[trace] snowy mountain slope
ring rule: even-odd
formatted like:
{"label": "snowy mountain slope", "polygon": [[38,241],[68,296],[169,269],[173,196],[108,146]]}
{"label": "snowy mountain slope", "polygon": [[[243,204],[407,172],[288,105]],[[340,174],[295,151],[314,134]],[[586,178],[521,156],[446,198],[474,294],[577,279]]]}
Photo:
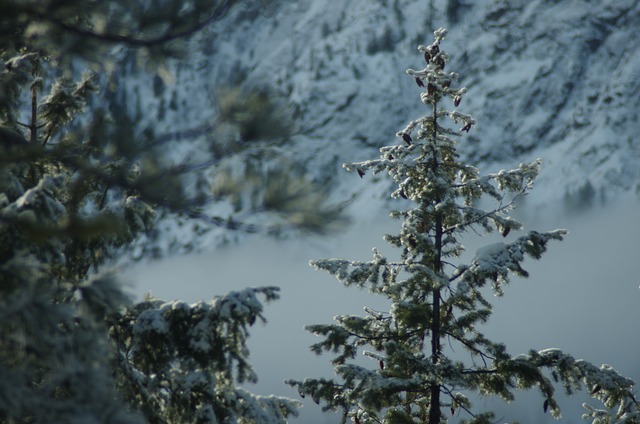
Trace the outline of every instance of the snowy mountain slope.
{"label": "snowy mountain slope", "polygon": [[[635,188],[639,177],[640,142],[638,138],[640,103],[640,49],[636,41],[640,22],[640,1],[589,2],[585,1],[533,1],[509,7],[502,1],[486,9],[477,30],[484,35],[470,44],[461,57],[461,73],[471,76],[464,81],[477,96],[469,96],[468,108],[476,115],[482,127],[476,132],[479,140],[473,152],[479,158],[489,161],[504,161],[512,150],[520,158],[541,157],[545,160],[542,182],[547,189],[574,191],[588,179],[596,187],[622,189]],[[486,56],[492,60],[478,60]],[[465,38],[474,39],[468,33]]]}
{"label": "snowy mountain slope", "polygon": [[373,149],[394,140],[396,131],[408,121],[424,114],[416,83],[403,72],[410,67],[418,69],[424,65],[415,46],[432,42],[431,26],[450,29],[443,47],[452,57],[447,69],[461,74],[460,84],[470,89],[458,109],[473,116],[479,124],[460,143],[461,152],[474,163],[489,171],[542,157],[543,171],[536,191],[544,192],[542,202],[554,201],[572,192],[590,196],[638,190],[640,177],[640,46],[636,41],[640,22],[640,2],[636,0],[589,1],[585,0],[526,0],[473,2],[465,0],[435,1],[432,16],[430,3],[418,0],[313,0],[264,2],[257,0],[236,5],[225,18],[191,40],[188,60],[168,65],[170,80],[160,81],[132,73],[122,73],[128,91],[140,100],[130,109],[158,110],[140,126],[152,125],[157,133],[174,133],[215,121],[217,93],[226,86],[267,87],[288,101],[297,131],[286,152],[305,164],[310,174],[319,180],[334,179],[336,196],[344,199],[363,187],[359,181],[339,169],[342,162],[369,158]]}

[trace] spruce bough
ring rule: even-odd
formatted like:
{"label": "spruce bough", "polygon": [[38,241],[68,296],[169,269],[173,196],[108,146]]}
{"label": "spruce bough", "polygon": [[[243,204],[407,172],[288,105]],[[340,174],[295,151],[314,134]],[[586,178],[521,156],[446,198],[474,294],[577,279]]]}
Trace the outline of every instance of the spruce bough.
{"label": "spruce bough", "polygon": [[[122,255],[137,250],[136,256],[153,254],[139,238],[159,233],[158,214],[178,214],[229,229],[252,229],[202,212],[208,197],[191,188],[211,161],[175,163],[167,139],[154,135],[156,128],[143,129],[139,116],[129,116],[118,83],[121,62],[135,47],[144,49],[145,65],[157,64],[188,45],[179,41],[223,15],[233,1],[162,2],[135,2],[120,0],[107,2],[65,1],[4,0],[0,22],[0,423],[102,423],[106,424],[171,423],[285,423],[297,410],[297,402],[275,396],[257,396],[238,386],[255,380],[246,343],[250,326],[263,319],[263,302],[279,298],[277,287],[250,288],[192,304],[149,299],[133,304],[112,264]],[[91,60],[95,72],[76,73]],[[99,91],[105,93],[99,102],[93,95]]]}
{"label": "spruce bough", "polygon": [[[632,382],[607,366],[597,367],[557,349],[547,349],[511,357],[504,345],[490,340],[477,328],[491,316],[492,307],[486,294],[501,295],[511,276],[528,277],[522,263],[528,257],[539,259],[550,241],[563,239],[567,231],[530,232],[517,238],[509,232],[522,229],[522,224],[508,215],[517,201],[530,190],[540,168],[540,161],[520,165],[515,169],[482,176],[476,168],[459,160],[454,139],[471,130],[475,124],[473,118],[457,110],[466,92],[466,88],[453,88],[458,75],[444,70],[450,57],[439,48],[447,30],[438,29],[433,44],[418,47],[426,62],[424,70],[406,70],[422,90],[419,97],[429,111],[426,116],[412,121],[398,133],[399,143],[381,148],[379,159],[343,165],[349,171],[356,171],[362,178],[368,173],[389,173],[397,186],[391,197],[407,199],[411,205],[407,210],[391,212],[391,216],[402,221],[400,234],[385,236],[386,241],[401,250],[400,259],[393,262],[374,249],[373,260],[366,262],[332,259],[312,261],[310,265],[333,274],[344,286],[355,285],[387,298],[391,305],[388,313],[365,308],[365,316],[341,315],[335,317],[335,324],[311,325],[306,329],[324,339],[310,347],[315,353],[332,352],[337,380],[324,379],[288,380],[299,392],[330,409],[343,410],[343,422],[350,418],[356,423],[443,423],[452,415],[463,422],[488,423],[495,417],[491,411],[477,411],[467,395],[471,392],[512,400],[516,389],[537,389],[541,394],[540,409],[559,419],[560,408],[554,396],[554,382],[563,386],[567,392],[584,389],[606,406],[601,410],[585,404],[584,418],[594,422],[640,422]],[[462,263],[462,234],[470,230],[477,233],[499,232],[505,240],[479,249],[470,263]],[[353,360],[361,353],[373,359],[376,365],[370,368],[356,364]],[[468,353],[461,360],[450,358],[449,345],[457,352],[462,348]],[[479,199],[492,198],[496,205],[488,210],[478,206]],[[451,122],[460,126],[458,131],[451,129]]]}

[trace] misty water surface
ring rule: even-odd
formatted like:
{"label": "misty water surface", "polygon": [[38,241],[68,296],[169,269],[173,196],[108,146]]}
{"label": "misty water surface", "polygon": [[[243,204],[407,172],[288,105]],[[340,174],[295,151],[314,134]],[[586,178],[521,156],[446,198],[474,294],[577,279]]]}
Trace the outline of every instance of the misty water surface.
{"label": "misty water surface", "polygon": [[[486,334],[495,340],[505,342],[511,354],[523,353],[531,349],[559,348],[599,365],[605,362],[636,381],[640,381],[640,288],[640,205],[636,202],[615,208],[593,210],[574,217],[539,209],[535,216],[522,219],[528,229],[543,230],[566,227],[570,232],[564,242],[554,242],[540,262],[528,261],[525,267],[532,274],[528,280],[514,279],[502,298],[495,298],[494,314],[486,328]],[[369,261],[374,245],[389,255],[394,252],[382,239],[383,234],[397,231],[398,223],[382,215],[356,221],[347,232],[327,238],[311,237],[279,241],[255,236],[242,244],[229,246],[211,253],[174,258],[137,266],[127,273],[138,297],[149,291],[155,296],[167,300],[179,299],[193,302],[247,286],[276,285],[281,287],[281,299],[265,307],[268,324],[252,327],[250,340],[251,360],[261,381],[247,388],[255,393],[283,395],[298,399],[297,392],[282,383],[285,378],[302,379],[306,377],[330,376],[329,356],[316,357],[307,347],[316,340],[302,329],[305,324],[328,323],[336,314],[361,313],[364,305],[385,310],[386,302],[355,288],[345,288],[327,273],[313,270],[308,264],[308,260],[332,257]],[[543,398],[537,393],[528,393],[510,406],[474,395],[470,397],[477,407],[499,408],[497,416],[505,421],[519,420],[524,423],[558,422],[542,412]],[[335,415],[321,414],[319,407],[307,400],[297,423],[339,423]],[[573,397],[560,402],[565,423],[579,423],[583,398]],[[483,245],[492,242],[470,233],[465,242],[470,254]]]}

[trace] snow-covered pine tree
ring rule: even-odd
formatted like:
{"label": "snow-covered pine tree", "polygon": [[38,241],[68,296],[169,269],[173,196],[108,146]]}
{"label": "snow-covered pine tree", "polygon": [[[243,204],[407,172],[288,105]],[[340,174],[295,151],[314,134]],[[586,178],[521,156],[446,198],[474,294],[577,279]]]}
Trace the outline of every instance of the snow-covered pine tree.
{"label": "snow-covered pine tree", "polygon": [[110,331],[119,355],[115,359],[119,393],[144,414],[149,423],[235,423],[272,424],[284,423],[290,415],[296,415],[300,402],[280,397],[254,395],[236,384],[256,383],[257,377],[248,360],[249,352],[246,345],[248,327],[258,320],[266,321],[262,314],[263,307],[257,296],[262,296],[268,301],[278,299],[278,287],[260,287],[231,292],[207,302],[199,302],[189,305],[183,302],[166,302],[156,299],[148,299],[127,309],[125,313],[112,315]]}
{"label": "snow-covered pine tree", "polygon": [[190,167],[166,165],[157,151],[137,137],[131,121],[116,119],[93,102],[93,93],[100,89],[101,76],[88,72],[80,75],[76,71],[87,57],[97,60],[115,44],[154,48],[155,55],[164,52],[165,43],[187,35],[221,14],[231,2],[198,1],[194,2],[165,1],[160,9],[157,3],[123,1],[99,2],[89,9],[83,1],[72,0],[63,2],[10,0],[3,2],[0,35],[0,423],[214,423],[218,422],[281,423],[294,411],[297,402],[275,397],[259,397],[237,387],[239,382],[256,380],[249,364],[246,343],[248,327],[263,316],[260,298],[277,299],[277,289],[272,287],[249,289],[192,305],[147,300],[132,306],[115,274],[104,270],[110,259],[153,226],[157,210],[183,211],[193,204],[180,179]]}
{"label": "snow-covered pine tree", "polygon": [[[511,276],[527,277],[523,262],[526,257],[540,258],[550,241],[562,239],[567,231],[529,232],[515,239],[512,234],[523,226],[508,214],[517,200],[528,192],[539,170],[539,161],[482,176],[476,168],[459,160],[454,139],[469,131],[475,123],[472,117],[456,110],[467,89],[454,87],[457,74],[444,70],[450,57],[439,48],[447,30],[438,29],[433,44],[418,47],[427,63],[423,70],[407,72],[423,90],[419,97],[428,110],[427,116],[412,121],[397,134],[401,143],[381,148],[380,159],[346,164],[344,168],[362,175],[388,172],[397,186],[391,197],[407,199],[410,205],[405,211],[393,211],[391,216],[402,221],[400,234],[385,236],[388,243],[402,250],[398,261],[389,260],[374,248],[373,261],[366,262],[332,259],[312,261],[311,265],[335,276],[341,283],[365,288],[391,301],[389,313],[365,308],[366,316],[338,315],[335,324],[310,325],[306,329],[324,339],[311,347],[315,353],[334,352],[338,355],[332,361],[339,380],[323,379],[288,380],[303,396],[308,395],[328,409],[341,410],[356,423],[440,423],[449,421],[447,416],[456,415],[464,422],[490,423],[493,415],[490,411],[478,412],[467,395],[472,392],[513,400],[515,390],[535,388],[541,392],[540,408],[556,417],[560,417],[560,408],[554,396],[554,380],[570,392],[584,388],[592,397],[603,401],[606,408],[598,410],[588,406],[585,416],[595,422],[636,422],[640,420],[632,390],[634,383],[607,366],[597,367],[557,349],[535,350],[516,356],[509,355],[505,345],[489,340],[478,328],[491,316],[492,307],[486,295],[492,292],[500,297]],[[480,248],[470,263],[462,263],[460,256],[464,249],[460,239],[464,233],[488,233],[496,229],[506,240]],[[376,361],[373,369],[354,363],[354,359],[362,353]],[[453,359],[450,353],[460,347],[468,353],[463,360]],[[479,200],[495,199],[495,207],[486,209],[479,206]],[[457,132],[447,122],[459,125]],[[451,100],[455,109],[446,109]]]}
{"label": "snow-covered pine tree", "polygon": [[117,393],[109,364],[112,350],[104,317],[117,312],[127,303],[127,297],[113,276],[95,274],[113,251],[125,245],[153,222],[153,209],[138,197],[125,195],[125,180],[134,185],[135,176],[130,174],[125,157],[105,155],[97,139],[105,133],[86,131],[80,126],[73,128],[74,121],[86,111],[87,102],[97,87],[95,76],[88,73],[76,80],[68,78],[48,78],[40,53],[2,51],[2,93],[10,94],[15,101],[0,101],[0,298],[0,422],[52,422],[96,422],[113,423],[142,422]]}

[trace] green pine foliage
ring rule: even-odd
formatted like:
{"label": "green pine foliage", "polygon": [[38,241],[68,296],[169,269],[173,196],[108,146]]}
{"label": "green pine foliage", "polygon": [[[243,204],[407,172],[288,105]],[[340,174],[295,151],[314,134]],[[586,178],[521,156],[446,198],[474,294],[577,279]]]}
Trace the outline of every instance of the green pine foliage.
{"label": "green pine foliage", "polygon": [[[102,422],[109,423],[140,422],[140,416],[130,410],[117,393],[109,364],[112,350],[104,318],[119,311],[129,301],[112,275],[96,273],[103,263],[118,249],[124,246],[152,224],[155,211],[134,190],[136,178],[125,164],[127,159],[119,156],[107,157],[100,145],[101,133],[90,131],[97,127],[89,123],[85,128],[72,125],[86,110],[88,100],[96,88],[94,75],[85,74],[77,80],[66,78],[49,79],[40,54],[26,53],[10,56],[4,51],[4,66],[0,78],[16,101],[3,103],[0,170],[0,324],[2,336],[0,342],[0,417],[3,422]],[[26,112],[20,107],[22,98],[28,98]]]}
{"label": "green pine foliage", "polygon": [[107,2],[93,2],[89,5],[79,0],[64,1],[48,0],[4,0],[0,6],[0,39],[5,49],[19,51],[27,45],[32,51],[44,52],[63,66],[70,65],[74,58],[80,57],[100,66],[110,63],[113,46],[128,46],[137,48],[136,54],[151,67],[160,63],[168,57],[183,56],[181,41],[223,16],[233,4],[234,0],[195,0],[187,3],[169,0],[140,1],[114,0]]}
{"label": "green pine foliage", "polygon": [[229,202],[235,213],[242,214],[268,215],[269,219],[268,233],[277,236],[293,232],[323,234],[335,232],[344,227],[348,220],[344,212],[348,202],[333,202],[327,185],[309,177],[305,165],[300,163],[288,144],[289,138],[295,131],[285,107],[276,101],[277,95],[266,90],[253,88],[244,89],[222,90],[216,102],[220,114],[216,128],[216,141],[210,146],[214,157],[220,158],[210,172],[211,178],[210,188],[216,200]]}
{"label": "green pine foliage", "polygon": [[264,423],[285,422],[288,415],[297,414],[298,402],[274,396],[256,396],[235,384],[256,383],[257,377],[248,360],[247,340],[249,327],[258,320],[265,322],[259,295],[271,302],[279,297],[277,287],[250,288],[191,305],[181,302],[166,302],[156,299],[148,299],[129,308],[123,313],[111,317],[110,333],[117,347],[118,355],[115,359],[119,393],[140,409],[150,423],[176,422],[223,423],[243,422],[260,424]]}
{"label": "green pine foliage", "polygon": [[[467,90],[456,86],[457,75],[445,69],[450,58],[440,47],[447,30],[438,29],[433,44],[418,47],[427,64],[423,70],[406,70],[421,89],[420,98],[427,109],[426,116],[414,120],[397,133],[400,143],[380,148],[380,159],[344,164],[345,168],[360,175],[388,173],[396,185],[391,197],[406,200],[407,208],[390,214],[403,223],[399,234],[385,236],[387,242],[400,250],[400,260],[390,260],[374,249],[373,259],[367,262],[333,259],[311,261],[311,265],[334,276],[345,286],[354,285],[386,298],[391,303],[388,313],[365,308],[365,316],[338,315],[334,324],[309,325],[307,329],[322,339],[310,348],[317,354],[332,352],[336,379],[309,379],[287,382],[326,408],[344,411],[344,422],[349,417],[356,423],[443,423],[452,415],[462,422],[477,423],[495,422],[491,411],[478,411],[471,401],[469,393],[497,396],[508,401],[513,400],[515,390],[537,389],[541,393],[540,408],[556,418],[560,418],[560,407],[554,396],[556,383],[570,392],[585,390],[605,405],[601,410],[586,405],[585,418],[594,422],[638,423],[640,419],[632,382],[607,366],[597,367],[556,349],[548,349],[515,356],[509,354],[505,345],[488,339],[481,331],[481,325],[491,317],[492,307],[488,294],[502,295],[512,276],[528,277],[523,264],[526,258],[539,259],[552,240],[562,240],[567,231],[528,232],[516,238],[514,233],[524,227],[509,215],[517,200],[530,190],[540,168],[540,161],[520,165],[514,169],[483,175],[473,166],[459,160],[455,141],[476,124],[472,117],[457,110]],[[480,248],[471,262],[463,263],[463,235],[497,231],[505,240]],[[354,360],[361,355],[371,358],[375,365],[368,367]],[[450,356],[453,350],[466,352],[462,360]],[[479,205],[492,200],[496,206],[488,208]]]}
{"label": "green pine foliage", "polygon": [[[170,165],[146,135],[138,136],[132,118],[124,119],[97,102],[95,94],[104,88],[110,62],[101,58],[115,46],[135,48],[149,63],[167,56],[179,40],[220,16],[232,2],[123,1],[95,2],[89,8],[83,1],[13,1],[0,4],[0,283],[0,422],[7,423],[281,423],[297,411],[297,402],[273,396],[256,396],[237,386],[257,379],[248,361],[247,339],[249,326],[262,319],[262,300],[273,301],[279,296],[275,287],[249,289],[192,305],[148,299],[134,305],[109,264],[141,236],[154,229],[158,212],[193,213],[192,207],[202,204],[185,190],[184,180],[194,168],[185,164]],[[93,72],[77,73],[88,61],[101,61]]]}

